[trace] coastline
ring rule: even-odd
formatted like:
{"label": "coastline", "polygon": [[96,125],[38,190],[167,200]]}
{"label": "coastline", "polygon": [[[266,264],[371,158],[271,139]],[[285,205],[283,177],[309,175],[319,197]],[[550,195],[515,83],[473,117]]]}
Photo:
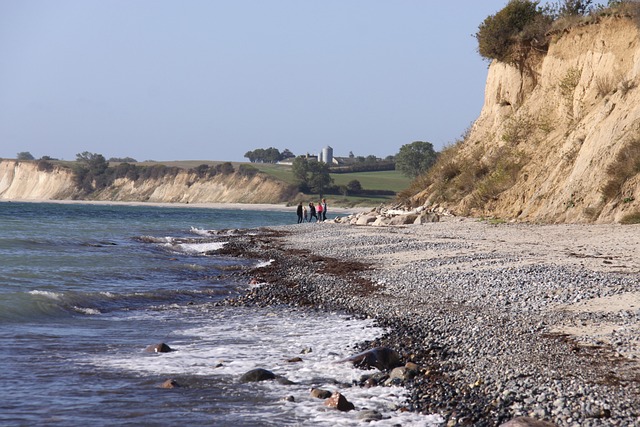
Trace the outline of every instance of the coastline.
{"label": "coastline", "polygon": [[[241,203],[193,203],[147,202],[125,201],[106,201],[84,200],[60,200],[38,199],[0,199],[0,203],[41,203],[64,204],[76,204],[99,205],[146,206],[150,206],[172,208],[193,208],[216,209],[252,210],[265,211],[291,211],[294,216],[292,223],[295,222],[295,205],[289,206],[282,204],[263,204]],[[329,207],[330,216],[335,216],[335,214],[344,215],[359,211],[364,211],[372,209],[365,207],[348,208],[336,207]]]}
{"label": "coastline", "polygon": [[494,426],[522,415],[564,426],[631,425],[639,421],[640,379],[639,301],[640,245],[638,226],[602,225],[566,225],[492,224],[465,218],[445,218],[443,222],[401,227],[358,227],[328,222],[319,226],[299,225],[272,227],[272,232],[259,238],[243,237],[231,242],[226,253],[274,259],[270,265],[250,271],[252,279],[266,283],[231,303],[267,305],[283,303],[323,310],[337,310],[377,319],[389,332],[374,342],[360,343],[363,349],[385,344],[422,368],[417,377],[403,381],[412,396],[405,409],[426,414],[441,414],[449,425]]}

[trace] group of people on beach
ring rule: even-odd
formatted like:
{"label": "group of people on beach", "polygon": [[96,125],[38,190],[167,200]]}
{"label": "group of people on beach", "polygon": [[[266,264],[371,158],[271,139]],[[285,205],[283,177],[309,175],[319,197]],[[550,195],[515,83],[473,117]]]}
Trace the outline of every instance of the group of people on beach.
{"label": "group of people on beach", "polygon": [[298,223],[311,222],[314,217],[317,222],[322,222],[326,220],[327,206],[326,199],[323,198],[320,202],[319,201],[316,207],[313,202],[309,202],[308,209],[300,202],[297,207]]}

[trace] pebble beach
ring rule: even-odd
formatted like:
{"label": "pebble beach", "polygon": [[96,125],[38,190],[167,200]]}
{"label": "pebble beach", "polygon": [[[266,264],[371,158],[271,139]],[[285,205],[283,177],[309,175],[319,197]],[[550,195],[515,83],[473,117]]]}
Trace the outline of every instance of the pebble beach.
{"label": "pebble beach", "polygon": [[357,343],[360,350],[381,346],[389,347],[420,368],[415,376],[393,380],[408,389],[410,398],[400,410],[441,415],[445,425],[496,426],[522,416],[560,426],[639,426],[640,420],[640,227],[616,225],[541,225],[514,223],[493,223],[470,218],[444,217],[439,222],[395,227],[355,226],[332,221],[275,227],[256,235],[242,235],[227,244],[226,253],[269,260],[267,264],[248,272],[248,279],[264,284],[227,303],[249,305],[287,304],[312,310],[341,311],[374,319],[389,332],[374,341]]}

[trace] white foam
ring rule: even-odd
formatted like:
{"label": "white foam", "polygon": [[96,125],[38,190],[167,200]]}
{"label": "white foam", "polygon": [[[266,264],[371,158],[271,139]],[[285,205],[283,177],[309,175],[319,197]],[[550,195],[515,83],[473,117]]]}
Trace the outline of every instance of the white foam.
{"label": "white foam", "polygon": [[[142,343],[139,349],[132,353],[122,354],[102,354],[89,361],[92,365],[106,369],[124,370],[152,376],[184,376],[223,377],[236,382],[243,373],[255,368],[267,369],[296,383],[283,389],[282,385],[272,382],[261,383],[260,388],[276,400],[285,394],[294,395],[295,401],[279,407],[278,411],[287,410],[293,416],[308,420],[310,425],[352,425],[361,423],[357,418],[356,412],[344,413],[328,410],[321,401],[310,396],[310,387],[318,387],[332,391],[339,390],[359,409],[374,409],[391,419],[372,422],[367,425],[382,425],[425,426],[436,425],[442,419],[411,413],[402,413],[396,410],[405,402],[405,389],[397,387],[339,388],[336,383],[349,384],[370,372],[357,369],[349,363],[336,362],[355,353],[351,346],[355,343],[375,338],[383,333],[382,329],[374,326],[370,320],[358,320],[335,314],[301,312],[292,310],[218,307],[206,311],[196,308],[175,312],[183,320],[188,318],[191,325],[173,333],[165,342],[177,351],[160,354],[150,354],[143,351],[146,346],[155,342]],[[294,357],[301,357],[303,362],[293,363],[286,361]],[[160,315],[149,313],[148,317]],[[312,351],[303,353],[306,348]]]}
{"label": "white foam", "polygon": [[191,233],[202,236],[208,237],[212,234],[211,233],[209,230],[197,228],[192,226],[190,230],[191,232]]}
{"label": "white foam", "polygon": [[203,254],[210,251],[216,251],[221,249],[227,242],[206,242],[202,243],[191,243],[169,244],[166,245],[174,250],[190,254]]}
{"label": "white foam", "polygon": [[74,306],[73,309],[78,312],[83,314],[90,315],[97,315],[102,313],[99,310],[95,309],[82,307]]}
{"label": "white foam", "polygon": [[274,261],[275,260],[271,259],[270,260],[257,263],[254,268],[261,268],[270,266]]}
{"label": "white foam", "polygon": [[54,292],[46,291],[33,290],[28,292],[29,294],[34,295],[42,296],[55,300],[59,300],[62,298],[63,294]]}

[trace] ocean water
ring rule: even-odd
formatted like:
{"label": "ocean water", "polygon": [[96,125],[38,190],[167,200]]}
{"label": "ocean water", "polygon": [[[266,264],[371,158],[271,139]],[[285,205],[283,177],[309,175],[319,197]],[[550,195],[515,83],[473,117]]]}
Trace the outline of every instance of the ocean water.
{"label": "ocean water", "polygon": [[[1,202],[0,207],[0,357],[2,369],[0,392],[0,425],[14,426],[206,425],[219,426],[354,425],[437,425],[438,417],[396,411],[403,403],[405,390],[394,387],[357,388],[338,385],[352,382],[366,372],[336,361],[353,354],[353,345],[384,333],[370,321],[355,319],[340,313],[318,313],[279,307],[260,309],[215,306],[215,302],[238,293],[250,286],[229,274],[240,268],[252,268],[269,260],[236,259],[215,254],[234,229],[289,224],[296,222],[295,212],[139,206]],[[308,395],[311,387],[340,390],[359,410],[344,413],[324,407],[321,401]],[[239,376],[253,368],[265,368],[292,381],[288,386],[274,381],[242,384]],[[385,419],[368,423],[357,418],[362,409],[378,410]],[[147,346],[165,342],[175,351],[168,353],[144,352]],[[182,387],[165,389],[159,385],[172,378]],[[297,355],[303,359],[300,363],[286,362]]]}

